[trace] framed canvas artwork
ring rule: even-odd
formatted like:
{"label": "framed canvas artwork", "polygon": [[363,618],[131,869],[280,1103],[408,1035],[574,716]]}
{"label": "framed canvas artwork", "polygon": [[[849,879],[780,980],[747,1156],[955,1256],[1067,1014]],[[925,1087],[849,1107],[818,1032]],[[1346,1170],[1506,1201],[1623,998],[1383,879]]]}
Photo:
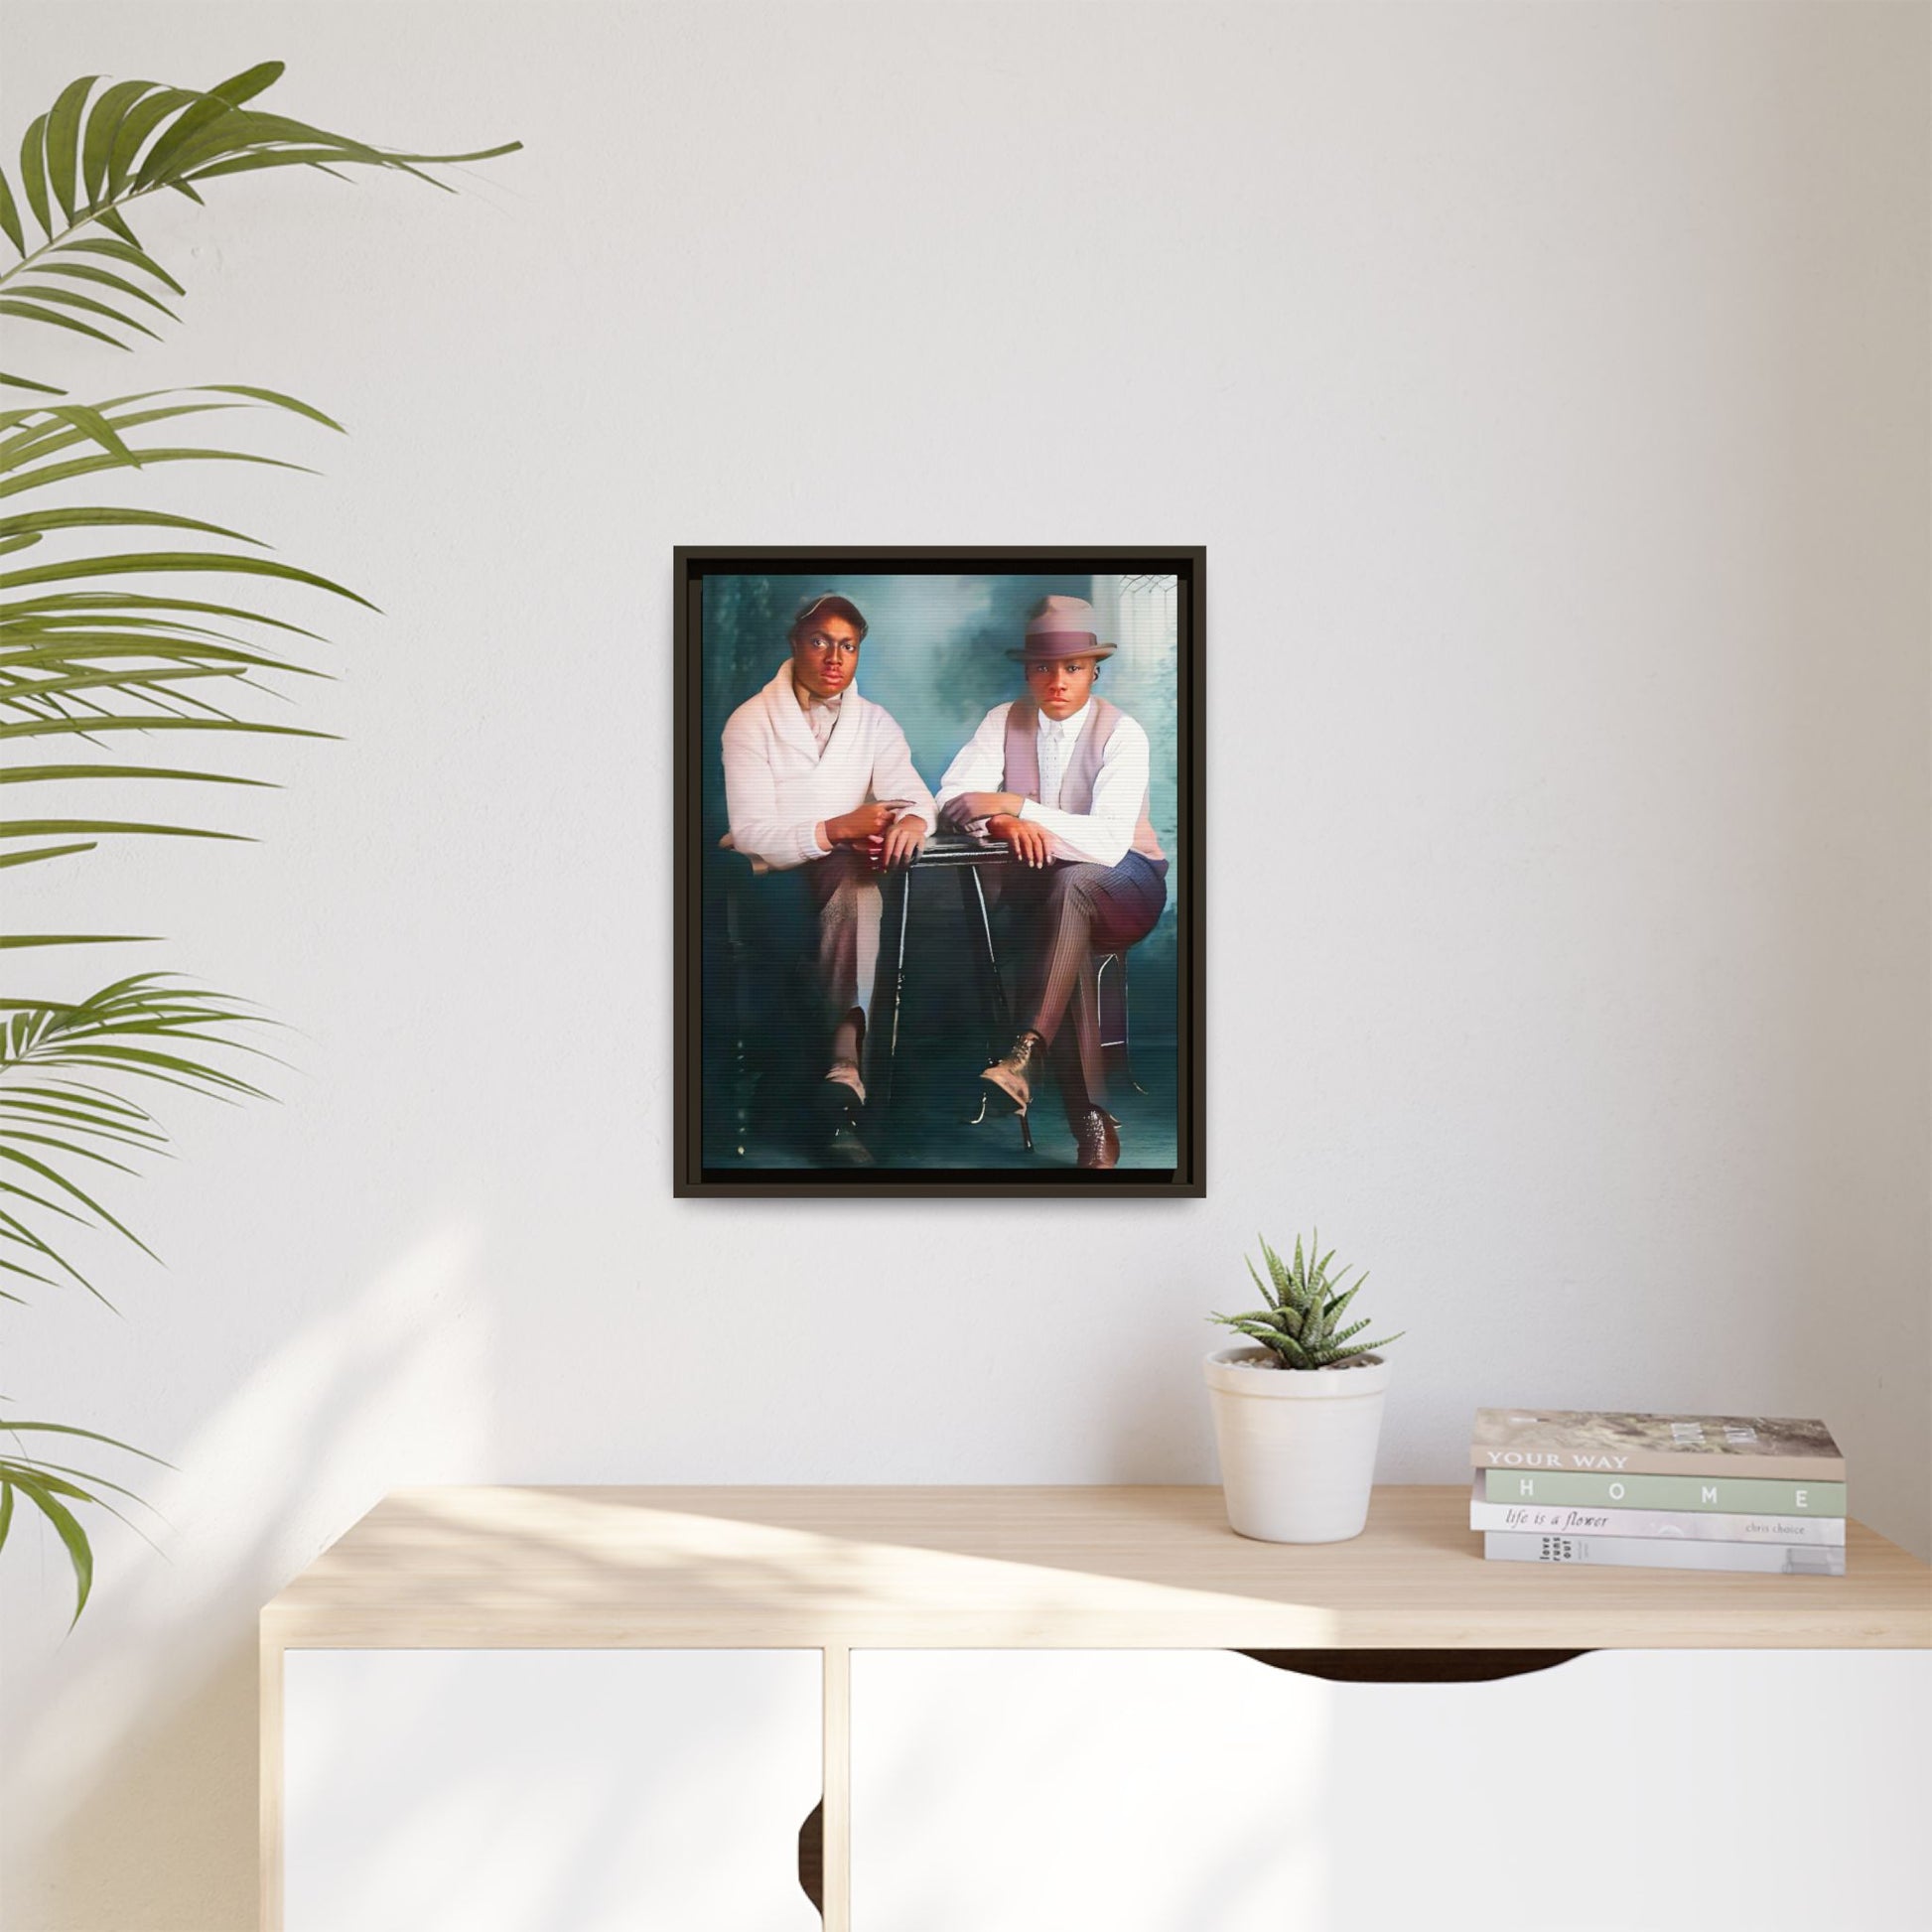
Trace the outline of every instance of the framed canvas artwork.
{"label": "framed canvas artwork", "polygon": [[1203,935],[1204,552],[1198,548],[769,549],[682,548],[675,553],[675,1190],[688,1195],[1198,1195],[1204,1192]]}

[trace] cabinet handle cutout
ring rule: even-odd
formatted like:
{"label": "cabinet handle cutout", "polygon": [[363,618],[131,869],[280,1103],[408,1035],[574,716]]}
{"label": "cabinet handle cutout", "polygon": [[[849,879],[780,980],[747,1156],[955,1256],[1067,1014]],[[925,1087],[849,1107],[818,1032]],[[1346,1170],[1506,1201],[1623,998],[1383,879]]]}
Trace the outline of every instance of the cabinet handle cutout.
{"label": "cabinet handle cutout", "polygon": [[1578,1649],[1288,1649],[1242,1650],[1237,1653],[1269,1667],[1338,1682],[1385,1683],[1449,1683],[1494,1681],[1553,1668],[1589,1652]]}
{"label": "cabinet handle cutout", "polygon": [[799,1827],[797,1867],[799,1885],[816,1911],[823,1917],[823,1804],[822,1798]]}

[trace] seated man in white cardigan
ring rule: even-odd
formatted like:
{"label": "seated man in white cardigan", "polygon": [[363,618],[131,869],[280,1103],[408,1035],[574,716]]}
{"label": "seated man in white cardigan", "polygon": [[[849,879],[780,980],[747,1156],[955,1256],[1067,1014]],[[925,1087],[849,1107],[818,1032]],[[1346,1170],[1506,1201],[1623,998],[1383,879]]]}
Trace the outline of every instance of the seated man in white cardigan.
{"label": "seated man in white cardigan", "polygon": [[[938,818],[933,798],[913,765],[903,732],[891,715],[856,691],[856,668],[868,621],[850,599],[826,593],[804,604],[787,631],[791,653],[765,687],[731,714],[722,736],[731,844],[776,882],[778,898],[803,888],[808,924],[806,971],[813,984],[801,1023],[816,1031],[802,1050],[824,1053],[827,1068],[818,1089],[824,1111],[849,1150],[864,1154],[852,1137],[865,1101],[862,1056],[879,951],[881,889],[874,865],[910,866]],[[783,923],[766,920],[784,945]]]}

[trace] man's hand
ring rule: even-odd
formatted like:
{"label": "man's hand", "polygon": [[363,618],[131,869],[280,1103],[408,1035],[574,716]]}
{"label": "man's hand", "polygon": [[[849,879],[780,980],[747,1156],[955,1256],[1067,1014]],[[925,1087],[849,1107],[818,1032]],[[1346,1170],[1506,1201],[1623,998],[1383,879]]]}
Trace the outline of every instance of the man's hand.
{"label": "man's hand", "polygon": [[1002,792],[968,791],[951,798],[941,809],[942,821],[955,829],[962,829],[971,822],[1018,813],[1024,801],[1016,794]]}
{"label": "man's hand", "polygon": [[885,834],[881,854],[881,862],[886,868],[909,867],[916,861],[928,832],[923,820],[915,815],[899,818]]}
{"label": "man's hand", "polygon": [[882,803],[862,804],[849,812],[826,820],[826,835],[834,844],[847,843],[860,844],[885,832],[893,820],[893,808]]}
{"label": "man's hand", "polygon": [[991,817],[988,827],[989,836],[1009,844],[1017,861],[1038,869],[1049,863],[1050,858],[1048,833],[1040,826],[1008,813],[997,813]]}

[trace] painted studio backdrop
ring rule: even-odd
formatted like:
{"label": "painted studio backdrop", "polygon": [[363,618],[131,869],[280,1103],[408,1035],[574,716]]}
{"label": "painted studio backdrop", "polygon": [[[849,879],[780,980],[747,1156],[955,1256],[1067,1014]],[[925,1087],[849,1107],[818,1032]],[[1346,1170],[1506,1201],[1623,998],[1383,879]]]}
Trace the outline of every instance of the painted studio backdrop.
{"label": "painted studio backdrop", "polygon": [[[688,585],[685,701],[699,713],[685,740],[684,806],[695,893],[696,1080],[681,1097],[706,1178],[760,1175],[845,1182],[967,1176],[1031,1183],[1173,1181],[1180,1165],[1187,1050],[1181,746],[1189,584],[1171,571],[1138,573],[742,571],[710,564]],[[1119,814],[1130,787],[1142,795],[1130,829]]]}

